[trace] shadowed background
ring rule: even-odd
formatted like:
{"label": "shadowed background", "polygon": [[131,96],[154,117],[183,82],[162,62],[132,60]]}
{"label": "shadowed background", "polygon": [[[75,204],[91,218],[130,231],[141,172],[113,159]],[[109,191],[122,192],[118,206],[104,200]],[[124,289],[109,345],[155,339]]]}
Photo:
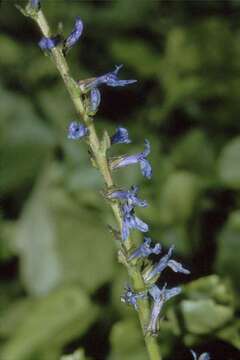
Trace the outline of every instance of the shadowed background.
{"label": "shadowed background", "polygon": [[[171,244],[176,244],[175,257],[192,271],[189,277],[173,274],[167,269],[158,285],[167,281],[169,286],[183,283],[183,293],[177,298],[166,305],[159,340],[165,360],[191,360],[189,348],[194,348],[198,353],[209,351],[213,359],[234,360],[240,359],[239,281],[240,225],[239,197],[240,181],[240,121],[240,2],[236,0],[226,1],[158,1],[140,0],[98,1],[42,0],[43,10],[55,32],[61,22],[65,36],[71,31],[76,15],[80,16],[84,23],[84,31],[78,45],[68,53],[67,59],[75,79],[81,79],[101,75],[114,69],[115,64],[125,64],[119,76],[124,79],[139,79],[136,84],[123,88],[103,88],[101,105],[95,121],[100,132],[106,127],[111,135],[119,124],[129,128],[132,145],[116,145],[111,154],[133,153],[142,150],[145,137],[150,140],[152,147],[150,158],[153,168],[153,180],[143,180],[138,165],[115,172],[115,180],[118,185],[140,184],[140,197],[148,201],[150,207],[138,210],[138,215],[151,226],[150,236],[163,245],[165,252]],[[141,360],[147,359],[135,312],[120,302],[120,296],[127,279],[126,273],[117,262],[115,243],[106,225],[114,223],[109,207],[100,194],[103,184],[98,172],[91,167],[86,144],[67,140],[67,128],[70,121],[76,118],[73,106],[51,60],[41,52],[37,44],[40,38],[39,30],[31,20],[23,17],[15,7],[13,0],[2,0],[0,11],[0,287],[0,358],[4,360],[55,360],[80,348],[78,359]]]}

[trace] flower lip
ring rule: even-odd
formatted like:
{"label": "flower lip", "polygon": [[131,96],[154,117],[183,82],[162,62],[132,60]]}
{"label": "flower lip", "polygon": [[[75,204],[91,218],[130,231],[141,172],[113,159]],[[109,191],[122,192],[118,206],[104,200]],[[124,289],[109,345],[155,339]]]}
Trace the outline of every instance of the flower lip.
{"label": "flower lip", "polygon": [[112,71],[100,76],[94,78],[79,82],[79,85],[82,91],[86,93],[87,92],[94,88],[98,87],[102,85],[106,85],[112,87],[120,87],[128,85],[136,82],[138,81],[134,79],[126,80],[119,80],[118,78],[118,74],[119,70],[124,66],[122,65],[118,65],[120,66],[115,66],[115,70]]}
{"label": "flower lip", "polygon": [[177,272],[182,273],[187,275],[190,274],[190,271],[183,267],[182,264],[174,260],[171,260],[174,248],[173,244],[169,249],[168,253],[160,259],[158,263],[151,269],[146,271],[144,275],[143,276],[145,282],[147,282],[151,281],[161,274],[163,270],[164,270],[168,267],[169,267],[175,272]]}
{"label": "flower lip", "polygon": [[158,242],[154,247],[151,247],[151,238],[145,237],[144,238],[144,242],[129,256],[128,260],[130,261],[134,259],[140,259],[148,256],[152,254],[156,254],[156,255],[160,254],[161,250],[161,246]]}
{"label": "flower lip", "polygon": [[126,144],[131,143],[131,139],[130,141],[128,131],[126,128],[120,126],[118,127],[117,128],[115,133],[111,138],[111,144]]}
{"label": "flower lip", "polygon": [[172,289],[167,289],[167,284],[165,284],[161,290],[157,285],[153,285],[149,290],[149,293],[153,299],[153,303],[151,311],[151,314],[148,326],[147,325],[146,333],[150,333],[152,335],[157,335],[159,326],[158,325],[161,312],[164,303],[181,292],[181,288],[180,287],[170,288]]}
{"label": "flower lip", "polygon": [[73,122],[71,122],[68,129],[68,138],[74,140],[80,139],[84,137],[88,134],[88,129],[84,125],[79,123],[75,121]]}
{"label": "flower lip", "polygon": [[81,36],[82,35],[83,27],[83,23],[80,17],[78,15],[75,20],[74,28],[70,34],[65,40],[64,43],[64,49],[65,53],[67,51],[75,45]]}
{"label": "flower lip", "polygon": [[53,49],[55,47],[60,43],[60,38],[58,35],[54,37],[42,37],[40,40],[38,44],[40,48],[44,51],[49,51]]}
{"label": "flower lip", "polygon": [[133,185],[130,189],[130,190],[115,189],[110,191],[106,193],[106,197],[110,199],[115,199],[121,201],[127,201],[129,205],[135,206],[146,207],[147,207],[147,202],[144,200],[139,199],[137,195],[138,191],[138,187]]}
{"label": "flower lip", "polygon": [[129,236],[130,229],[136,229],[142,232],[147,232],[149,228],[148,225],[141,220],[135,215],[133,205],[130,205],[125,203],[121,206],[122,218],[123,219],[122,224],[122,240],[125,241]]}
{"label": "flower lip", "polygon": [[124,155],[116,159],[114,159],[111,163],[111,167],[113,170],[119,168],[138,163],[140,164],[140,168],[142,173],[145,178],[151,179],[152,175],[152,170],[151,166],[149,162],[146,158],[150,153],[150,145],[149,141],[145,138],[144,145],[144,151],[141,152],[134,155]]}

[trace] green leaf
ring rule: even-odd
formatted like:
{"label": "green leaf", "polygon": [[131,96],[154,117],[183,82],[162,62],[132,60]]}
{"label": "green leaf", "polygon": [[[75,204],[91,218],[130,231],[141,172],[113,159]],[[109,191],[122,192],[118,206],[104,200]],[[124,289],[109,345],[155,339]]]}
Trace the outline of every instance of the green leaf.
{"label": "green leaf", "polygon": [[190,332],[194,334],[201,335],[208,334],[225,325],[228,321],[232,319],[233,315],[233,311],[230,307],[216,304],[212,299],[203,299],[194,301],[190,300],[184,300],[181,304],[181,308],[186,328]]}
{"label": "green leaf", "polygon": [[232,288],[228,281],[222,279],[217,275],[211,275],[209,276],[203,277],[191,282],[185,286],[184,290],[184,294],[186,294],[188,298],[192,300],[207,299],[211,298],[216,302],[224,305],[228,305],[232,307],[234,306],[234,293]]}
{"label": "green leaf", "polygon": [[85,357],[84,350],[82,349],[78,349],[80,350],[76,350],[73,354],[67,355],[62,356],[61,359],[62,360],[86,360],[87,358]]}
{"label": "green leaf", "polygon": [[234,294],[228,282],[221,279],[216,275],[211,275],[191,282],[184,287],[184,294],[188,298],[182,301],[180,306],[186,329],[190,334],[187,334],[186,341],[192,344],[196,341],[190,336],[192,334],[197,335],[205,335],[222,328],[234,319]]}
{"label": "green leaf", "polygon": [[144,347],[143,338],[140,327],[136,320],[132,319],[121,321],[117,323],[113,326],[110,338],[111,343],[112,351],[110,355],[109,360],[147,360],[148,358],[146,351]]}
{"label": "green leaf", "polygon": [[239,165],[240,143],[240,136],[236,137],[225,145],[220,155],[219,161],[219,165],[218,169],[220,178],[226,185],[234,189],[239,189],[240,187],[240,169]]}
{"label": "green leaf", "polygon": [[214,175],[214,155],[212,147],[210,142],[207,138],[203,131],[196,129],[198,130],[189,131],[185,136],[181,138],[179,142],[174,146],[171,158],[175,166],[183,168],[187,170],[203,176],[209,177]]}
{"label": "green leaf", "polygon": [[83,291],[77,287],[72,286],[57,290],[47,296],[35,301],[33,305],[22,321],[17,327],[15,333],[3,348],[1,354],[1,359],[22,360],[26,360],[31,356],[39,352],[43,349],[60,348],[69,340],[84,333],[96,317],[97,313],[96,307],[90,303],[89,299]]}
{"label": "green leaf", "polygon": [[225,327],[219,331],[218,330],[217,336],[224,341],[229,343],[236,347],[236,348],[240,350],[240,320],[238,319],[237,319],[230,325]]}
{"label": "green leaf", "polygon": [[165,183],[162,188],[159,199],[159,218],[161,222],[166,225],[183,222],[187,221],[191,215],[198,195],[200,190],[200,183],[198,177],[191,173],[184,171],[179,171],[170,175],[167,179]]}
{"label": "green leaf", "polygon": [[239,282],[240,272],[239,263],[240,241],[240,210],[231,213],[226,223],[221,231],[218,236],[218,246],[215,264],[215,268],[219,274],[230,277],[229,278],[233,281],[236,288],[240,290]]}
{"label": "green leaf", "polygon": [[19,223],[19,228],[16,235],[16,242],[21,261],[21,274],[25,286],[30,293],[37,294],[44,294],[59,284],[73,282],[78,282],[88,290],[93,291],[98,287],[112,278],[115,252],[114,244],[101,217],[100,212],[81,207],[65,192],[62,186],[57,185],[58,167],[50,167],[37,185],[32,195],[26,204]]}
{"label": "green leaf", "polygon": [[0,87],[0,101],[1,113],[0,128],[1,132],[0,137],[0,149],[1,155],[0,170],[1,174],[0,181],[0,193],[8,193],[16,189],[31,180],[36,176],[49,155],[55,143],[55,137],[53,133],[36,115],[30,103],[24,98],[18,95],[14,95]]}
{"label": "green leaf", "polygon": [[[143,76],[148,77],[150,76],[155,77],[159,71],[160,65],[160,59],[149,46],[145,43],[141,41],[130,41],[128,42],[119,40],[113,42],[111,47],[111,51],[114,57],[124,63],[135,67],[138,72]],[[145,65],[148,64],[148,66]]]}
{"label": "green leaf", "polygon": [[22,57],[24,53],[22,47],[15,41],[8,36],[1,34],[0,37],[0,53],[5,55],[0,57],[0,64],[6,66],[12,67],[18,65],[19,57]]}

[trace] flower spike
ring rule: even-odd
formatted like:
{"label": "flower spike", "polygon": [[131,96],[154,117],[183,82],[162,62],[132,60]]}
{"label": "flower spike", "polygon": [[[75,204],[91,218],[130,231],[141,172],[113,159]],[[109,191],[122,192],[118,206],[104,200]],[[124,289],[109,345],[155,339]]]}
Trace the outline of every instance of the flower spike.
{"label": "flower spike", "polygon": [[80,139],[84,137],[88,134],[88,129],[82,124],[76,122],[72,122],[69,126],[68,131],[68,138],[74,140]]}
{"label": "flower spike", "polygon": [[136,186],[132,186],[130,190],[124,190],[118,189],[120,190],[113,190],[106,193],[106,197],[113,200],[115,199],[118,200],[125,200],[127,201],[129,205],[143,207],[147,207],[147,202],[144,200],[140,200],[137,195],[138,191],[138,187]]}
{"label": "flower spike", "polygon": [[71,48],[75,45],[81,36],[83,29],[83,23],[80,17],[76,17],[76,18],[73,31],[70,34],[65,40],[64,43],[64,51],[65,53]]}
{"label": "flower spike", "polygon": [[132,205],[124,204],[123,204],[121,208],[122,216],[123,220],[122,227],[122,240],[125,241],[129,236],[130,229],[134,228],[142,232],[147,232],[148,230],[148,225],[141,220],[135,215],[134,210]]}
{"label": "flower spike", "polygon": [[144,177],[151,179],[152,175],[152,170],[151,166],[149,162],[146,158],[150,153],[150,144],[148,140],[145,140],[144,143],[145,143],[145,147],[143,152],[138,153],[134,155],[129,155],[131,156],[125,155],[123,156],[113,160],[110,165],[112,170],[123,167],[133,164],[139,163],[141,171]]}
{"label": "flower spike", "polygon": [[161,250],[161,245],[158,243],[157,245],[156,243],[154,247],[149,246],[151,245],[151,239],[147,237],[145,237],[144,240],[143,244],[142,244],[129,256],[128,260],[130,261],[134,259],[140,259],[148,256],[151,254],[156,254],[156,255],[160,254]]}
{"label": "flower spike", "polygon": [[122,127],[118,127],[116,130],[115,134],[111,137],[111,144],[126,144],[131,143],[131,140],[129,138],[128,131],[127,129]]}

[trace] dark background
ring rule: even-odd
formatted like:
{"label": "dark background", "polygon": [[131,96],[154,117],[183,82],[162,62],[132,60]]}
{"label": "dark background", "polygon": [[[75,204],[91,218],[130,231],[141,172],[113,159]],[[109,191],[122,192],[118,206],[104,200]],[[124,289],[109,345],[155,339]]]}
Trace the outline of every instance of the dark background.
{"label": "dark background", "polygon": [[[42,0],[43,9],[55,33],[61,21],[65,36],[71,31],[75,16],[79,15],[84,23],[84,32],[78,45],[68,53],[67,59],[76,80],[104,74],[113,69],[115,64],[124,64],[120,77],[124,79],[139,79],[136,84],[123,88],[103,88],[101,105],[95,121],[99,132],[106,128],[111,135],[119,124],[129,128],[132,144],[115,146],[111,154],[133,153],[142,150],[144,137],[149,139],[153,148],[150,157],[153,168],[153,180],[143,180],[137,165],[116,172],[116,183],[123,186],[139,184],[141,197],[149,202],[149,208],[138,210],[138,215],[151,226],[150,236],[164,246],[164,253],[173,242],[176,246],[175,257],[191,270],[191,276],[179,276],[166,269],[159,285],[167,281],[169,286],[183,284],[183,294],[165,306],[159,341],[165,360],[187,360],[191,358],[189,349],[193,347],[199,353],[208,351],[213,359],[234,360],[240,359],[239,279],[240,227],[239,195],[240,183],[240,120],[240,2],[236,0],[226,1],[158,1],[141,0],[98,1]],[[100,176],[90,165],[86,144],[67,140],[67,126],[76,116],[73,106],[50,58],[43,55],[37,45],[41,35],[35,24],[20,14],[14,5],[26,2],[2,0],[0,11],[0,264],[0,358],[4,360],[55,360],[80,348],[79,359],[143,360],[147,358],[134,311],[120,302],[120,296],[128,277],[123,268],[117,264],[116,247],[106,225],[114,223],[109,208],[99,193],[103,186]],[[135,234],[140,242],[142,236]]]}

